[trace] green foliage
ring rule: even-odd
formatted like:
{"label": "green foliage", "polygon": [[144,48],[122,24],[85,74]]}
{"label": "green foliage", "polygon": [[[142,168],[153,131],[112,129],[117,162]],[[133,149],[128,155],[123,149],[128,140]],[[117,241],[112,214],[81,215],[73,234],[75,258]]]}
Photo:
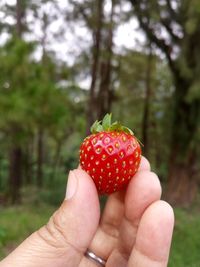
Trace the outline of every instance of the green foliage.
{"label": "green foliage", "polygon": [[61,126],[70,119],[72,109],[72,105],[64,89],[63,91],[57,86],[55,65],[50,58],[46,58],[45,63],[37,63],[30,59],[31,52],[33,52],[33,45],[17,39],[11,39],[0,52],[0,59],[1,63],[0,70],[2,74],[0,81],[0,90],[1,94],[0,107],[0,113],[5,115],[0,120],[2,127],[10,128],[14,124],[20,124],[24,131],[31,128],[33,129],[39,127],[48,128],[51,130]]}
{"label": "green foliage", "polygon": [[18,244],[34,231],[39,228],[47,222],[54,209],[49,206],[40,206],[35,207],[26,206],[20,207],[13,207],[2,209],[1,207],[0,211],[1,215],[0,220],[0,257],[2,258],[12,250]]}
{"label": "green foliage", "polygon": [[[2,74],[0,77],[0,143],[1,147],[0,158],[1,171],[0,172],[0,189],[7,193],[8,161],[8,156],[7,152],[13,143],[21,145],[24,156],[23,170],[26,176],[31,176],[31,183],[36,183],[37,163],[37,143],[36,143],[38,132],[42,130],[44,144],[46,153],[42,168],[44,176],[43,181],[44,185],[48,184],[49,177],[57,175],[60,170],[64,173],[63,167],[60,166],[66,158],[61,158],[63,146],[69,136],[73,135],[77,131],[81,132],[84,126],[83,119],[76,116],[79,112],[83,114],[84,110],[83,102],[85,101],[85,95],[79,87],[70,85],[63,86],[61,82],[65,78],[65,85],[68,78],[74,80],[69,75],[70,72],[67,66],[57,66],[51,57],[46,53],[40,62],[36,62],[32,56],[35,47],[35,43],[28,43],[20,39],[13,37],[4,46],[0,48],[0,70]],[[26,155],[29,159],[25,166]]]}
{"label": "green foliage", "polygon": [[[150,141],[150,152],[149,156],[153,169],[157,171],[162,180],[166,180],[168,169],[169,146],[170,140],[172,117],[172,103],[174,90],[170,73],[166,64],[166,62],[162,62],[158,57],[153,56],[151,70],[151,79],[150,83],[151,91],[149,109],[149,119],[148,123],[149,127],[148,132],[148,137]],[[113,105],[113,115],[130,128],[139,139],[142,139],[142,126],[144,110],[144,102],[146,86],[146,66],[149,56],[142,52],[132,51],[126,51],[123,56],[121,54],[120,57],[121,67],[118,74],[119,80],[119,84],[116,90],[116,100]]]}

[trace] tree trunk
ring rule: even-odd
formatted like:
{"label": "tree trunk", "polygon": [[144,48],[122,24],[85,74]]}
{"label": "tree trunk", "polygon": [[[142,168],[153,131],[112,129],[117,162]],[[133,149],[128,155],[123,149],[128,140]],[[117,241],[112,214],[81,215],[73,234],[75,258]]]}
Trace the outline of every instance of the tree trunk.
{"label": "tree trunk", "polygon": [[195,199],[197,191],[197,181],[196,179],[197,177],[193,170],[193,166],[189,166],[189,162],[188,162],[183,165],[184,164],[179,164],[175,161],[176,162],[171,162],[169,179],[168,186],[168,201],[174,205],[184,206],[186,207],[190,205]]}
{"label": "tree trunk", "polygon": [[103,58],[102,59],[100,70],[100,80],[101,78],[100,84],[99,91],[97,99],[98,99],[97,112],[97,117],[98,119],[102,119],[105,115],[105,114],[110,112],[111,110],[111,106],[113,98],[113,91],[111,85],[111,77],[112,67],[113,47],[113,28],[114,24],[113,20],[115,4],[115,0],[112,0],[112,4],[110,16],[110,19],[106,43],[106,48],[104,52],[105,54]]}
{"label": "tree trunk", "polygon": [[[11,131],[10,133],[12,141],[12,145],[9,158],[10,167],[9,171],[10,171],[9,175],[10,191],[12,203],[15,203],[20,201],[20,188],[22,184],[22,150],[21,145],[18,139],[18,135],[20,135],[21,129],[20,125],[12,125],[11,127]],[[17,19],[16,27],[16,31],[18,38],[22,38],[23,27],[22,18],[23,20],[24,11],[22,7],[22,2],[21,0],[17,0],[16,5],[16,21]]]}
{"label": "tree trunk", "polygon": [[[147,1],[135,0],[130,0],[134,8],[135,13],[139,21],[142,28],[150,41],[160,48],[167,58],[169,66],[174,77],[176,89],[174,103],[175,108],[173,113],[174,117],[172,125],[171,146],[170,151],[169,174],[167,195],[170,202],[180,204],[189,205],[196,195],[196,187],[200,171],[197,165],[197,157],[195,156],[198,149],[198,142],[196,142],[195,137],[199,123],[200,101],[198,95],[193,95],[194,98],[189,100],[188,99],[192,92],[190,90],[192,86],[198,86],[199,82],[199,62],[200,30],[198,26],[200,22],[200,18],[195,12],[191,13],[188,8],[189,1],[180,4],[180,8],[173,9],[170,1],[167,1],[166,12],[170,15],[164,19],[163,14],[164,10],[159,0],[155,10],[152,9],[152,6],[147,4]],[[196,21],[191,31],[187,31],[185,27],[185,17],[189,22],[194,16]],[[172,24],[176,21],[178,23],[183,35],[181,38],[174,33]],[[162,29],[163,26],[167,31],[169,36],[165,36],[162,34],[157,35],[156,29]],[[154,11],[156,10],[159,20],[154,19]],[[174,58],[173,53],[178,49],[177,57]],[[155,23],[150,23],[152,19]],[[169,37],[170,36],[171,42],[169,43]]]}
{"label": "tree trunk", "polygon": [[197,191],[197,184],[199,177],[198,178],[199,171],[197,165],[197,148],[194,144],[195,135],[197,131],[199,114],[199,105],[198,101],[194,101],[191,103],[186,102],[185,98],[189,87],[188,83],[183,81],[177,85],[177,89],[175,95],[175,111],[174,115],[171,148],[169,167],[169,174],[166,194],[167,198],[172,204],[183,205],[188,206],[195,199]]}
{"label": "tree trunk", "polygon": [[24,12],[22,6],[22,0],[17,0],[16,5],[16,19],[17,23],[16,24],[16,29],[17,35],[20,39],[21,38],[23,30],[23,26],[22,19],[24,15]]}
{"label": "tree trunk", "polygon": [[41,128],[39,128],[38,132],[37,149],[37,175],[36,173],[37,186],[40,187],[43,185],[43,129]]}
{"label": "tree trunk", "polygon": [[10,191],[10,195],[12,204],[21,202],[20,201],[20,195],[21,181],[22,159],[22,152],[21,147],[13,144],[13,146],[11,149],[9,159],[10,157],[10,166],[9,168],[10,172],[9,177]]}
{"label": "tree trunk", "polygon": [[32,164],[33,166],[32,162],[33,158],[33,137],[31,137],[27,145],[26,146],[26,150],[23,156],[24,168],[24,178],[25,178],[24,180],[25,184],[30,185],[32,183],[33,171]]}
{"label": "tree trunk", "polygon": [[90,127],[96,118],[95,117],[96,101],[95,92],[95,88],[98,75],[99,63],[101,44],[101,33],[102,29],[103,13],[103,8],[104,0],[98,0],[97,11],[96,25],[95,29],[93,33],[93,52],[91,76],[91,83],[90,87],[89,100],[87,112],[87,134],[91,133],[90,132]]}
{"label": "tree trunk", "polygon": [[151,44],[149,54],[147,58],[146,76],[145,81],[145,85],[146,89],[144,103],[144,109],[142,125],[142,135],[143,145],[144,143],[143,151],[144,155],[148,158],[149,154],[149,132],[148,134],[149,126],[150,108],[151,89],[151,82],[152,66],[152,62],[153,54],[152,56]]}
{"label": "tree trunk", "polygon": [[53,162],[54,166],[52,174],[52,181],[54,181],[57,175],[57,172],[59,167],[61,150],[63,142],[63,139],[59,139],[61,140],[57,140],[57,144],[55,153],[54,160]]}
{"label": "tree trunk", "polygon": [[2,161],[2,157],[0,153],[0,191],[2,191],[3,187],[2,185],[3,175],[2,176],[3,170]]}
{"label": "tree trunk", "polygon": [[29,165],[30,160],[29,156],[30,157],[28,149],[26,147],[26,152],[23,153],[23,173],[24,179],[23,183],[27,184],[25,185],[30,185],[31,183],[30,168],[30,163]]}

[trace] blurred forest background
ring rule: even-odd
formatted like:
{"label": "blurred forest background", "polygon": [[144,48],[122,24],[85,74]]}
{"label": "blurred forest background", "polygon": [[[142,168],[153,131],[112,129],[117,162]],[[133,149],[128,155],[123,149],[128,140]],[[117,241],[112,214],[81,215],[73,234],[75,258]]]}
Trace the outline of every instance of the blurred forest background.
{"label": "blurred forest background", "polygon": [[114,118],[131,128],[144,145],[143,154],[150,160],[153,170],[157,172],[163,186],[163,198],[167,200],[175,207],[176,219],[175,233],[169,267],[200,266],[200,201],[199,197],[200,155],[199,135],[200,87],[200,0],[69,0],[65,1],[41,0],[36,1],[14,0],[0,0],[0,257],[4,256],[29,234],[45,222],[53,211],[62,201],[65,191],[67,172],[78,165],[78,153],[80,142],[88,132],[92,122],[103,117],[105,113],[112,112]]}

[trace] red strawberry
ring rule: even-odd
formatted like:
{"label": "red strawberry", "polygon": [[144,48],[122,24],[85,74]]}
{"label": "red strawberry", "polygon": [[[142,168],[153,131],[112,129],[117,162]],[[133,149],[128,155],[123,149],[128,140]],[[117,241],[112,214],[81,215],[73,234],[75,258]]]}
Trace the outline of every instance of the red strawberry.
{"label": "red strawberry", "polygon": [[131,130],[117,122],[111,124],[111,114],[107,114],[104,118],[101,125],[101,122],[96,121],[91,128],[92,134],[85,138],[80,148],[80,162],[82,169],[86,171],[93,179],[99,193],[102,194],[109,194],[123,189],[138,170],[141,158],[141,148],[136,138]]}

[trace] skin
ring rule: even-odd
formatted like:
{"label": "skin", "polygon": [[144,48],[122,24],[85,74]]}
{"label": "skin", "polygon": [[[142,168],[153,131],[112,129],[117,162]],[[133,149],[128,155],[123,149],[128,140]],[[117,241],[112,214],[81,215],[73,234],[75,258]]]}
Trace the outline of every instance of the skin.
{"label": "skin", "polygon": [[174,216],[173,211],[169,204],[160,200],[161,194],[161,188],[160,183],[156,174],[150,171],[150,164],[143,156],[139,171],[130,182],[125,191],[115,193],[109,196],[107,204],[101,217],[100,214],[98,195],[92,179],[83,171],[80,168],[70,172],[68,182],[66,197],[60,208],[53,214],[48,223],[29,237],[14,251],[6,258],[0,262],[0,267],[67,267],[94,267],[98,265],[84,256],[85,251],[89,248],[97,255],[106,260],[106,267],[163,267],[167,266],[174,223]]}

